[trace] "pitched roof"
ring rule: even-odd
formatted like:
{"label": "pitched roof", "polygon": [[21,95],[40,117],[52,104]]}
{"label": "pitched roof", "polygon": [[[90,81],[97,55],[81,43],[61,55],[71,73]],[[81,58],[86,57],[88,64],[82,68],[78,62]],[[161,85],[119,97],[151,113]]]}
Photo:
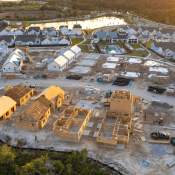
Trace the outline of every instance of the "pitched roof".
{"label": "pitched roof", "polygon": [[22,60],[22,55],[20,58],[20,56],[16,54],[12,54],[14,55],[9,56],[6,60],[3,65],[4,67],[7,63],[11,63],[17,66],[19,66],[19,65]]}
{"label": "pitched roof", "polygon": [[81,28],[83,27],[79,24],[74,24],[73,28]]}
{"label": "pitched roof", "polygon": [[11,98],[16,101],[22,98],[23,97],[33,89],[27,88],[29,87],[24,87],[24,85],[22,84],[18,84],[20,85],[14,86],[14,87],[10,89],[5,92],[5,96],[9,96]]}
{"label": "pitched roof", "polygon": [[164,34],[170,33],[168,34],[173,35],[175,31],[174,29],[163,28],[162,30],[161,28],[161,33]]}
{"label": "pitched roof", "polygon": [[17,36],[15,40],[16,41],[27,42],[32,41],[30,42],[35,42],[37,37],[37,35],[17,35]]}
{"label": "pitched roof", "polygon": [[68,26],[66,25],[62,25],[64,26],[60,26],[59,29],[63,28],[64,27],[68,28]]}
{"label": "pitched roof", "polygon": [[14,39],[14,35],[2,35],[4,36],[0,36],[0,41],[4,41],[8,43],[11,43],[11,40]]}
{"label": "pitched roof", "polygon": [[11,53],[9,56],[13,56],[11,55],[15,54],[21,57],[24,56],[24,52],[19,49],[16,49],[12,52]]}
{"label": "pitched roof", "polygon": [[65,51],[63,55],[70,60],[74,55],[75,57],[75,54],[69,50],[66,51],[66,53]]}
{"label": "pitched roof", "polygon": [[0,116],[4,115],[5,113],[15,105],[16,105],[16,101],[15,101],[9,97],[7,96],[2,96],[0,99]]}
{"label": "pitched roof", "polygon": [[108,32],[108,33],[111,37],[115,39],[119,37],[118,36],[116,32]]}
{"label": "pitched roof", "polygon": [[16,31],[20,31],[25,32],[25,27],[21,27],[23,26],[19,27]]}
{"label": "pitched roof", "polygon": [[125,30],[128,30],[130,28],[126,25],[118,27],[121,28]]}
{"label": "pitched roof", "polygon": [[36,32],[40,32],[40,27],[29,27],[28,32],[31,32],[33,30]]}
{"label": "pitched roof", "polygon": [[49,31],[49,32],[57,29],[54,27],[44,27],[43,30]]}
{"label": "pitched roof", "polygon": [[164,51],[168,49],[175,52],[175,43],[173,42],[156,42],[154,43],[155,47],[161,47],[163,50]]}
{"label": "pitched roof", "polygon": [[101,39],[105,38],[106,34],[106,32],[96,32],[97,38],[101,38]]}
{"label": "pitched roof", "polygon": [[55,101],[55,98],[59,96],[60,95],[64,95],[64,90],[63,90],[57,86],[52,85],[52,86],[49,87],[39,94],[36,98],[36,100],[40,97],[44,95],[46,99],[48,99],[50,101]]}
{"label": "pitched roof", "polygon": [[49,109],[49,107],[47,107],[42,103],[38,101],[36,101],[34,102],[30,105],[15,118],[15,121],[22,122],[26,122],[24,123],[29,122],[37,122],[43,118],[43,114],[44,116]]}
{"label": "pitched roof", "polygon": [[52,40],[51,36],[47,35],[41,35],[40,40],[41,42],[45,40],[46,39],[52,42]]}
{"label": "pitched roof", "polygon": [[58,39],[60,41],[63,39],[67,39],[65,40],[70,41],[70,39],[68,35],[60,35]]}
{"label": "pitched roof", "polygon": [[73,46],[69,49],[75,53],[78,53],[82,50],[76,45]]}

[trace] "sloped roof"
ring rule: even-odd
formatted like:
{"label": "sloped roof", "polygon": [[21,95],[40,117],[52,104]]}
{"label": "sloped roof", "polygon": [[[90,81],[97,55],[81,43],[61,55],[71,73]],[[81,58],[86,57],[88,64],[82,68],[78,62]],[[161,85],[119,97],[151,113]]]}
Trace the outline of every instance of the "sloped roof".
{"label": "sloped roof", "polygon": [[123,26],[121,26],[117,28],[121,28],[125,30],[128,30],[130,28],[126,25]]}
{"label": "sloped roof", "polygon": [[66,51],[66,53],[65,51],[63,55],[70,60],[74,55],[75,57],[75,54],[69,50]]}
{"label": "sloped roof", "polygon": [[52,86],[49,87],[39,94],[36,98],[36,99],[44,95],[46,99],[48,99],[50,101],[54,101],[56,97],[58,97],[60,95],[64,95],[64,90],[63,90],[57,86],[52,85]]}
{"label": "sloped roof", "polygon": [[2,96],[0,99],[0,116],[4,115],[4,113],[5,113],[15,105],[16,105],[16,102],[14,100],[7,96]]}
{"label": "sloped roof", "polygon": [[75,53],[78,53],[82,50],[76,45],[73,46],[69,49],[71,50]]}
{"label": "sloped roof", "polygon": [[62,39],[66,39],[66,40],[70,41],[70,40],[69,36],[65,35],[61,35],[58,40],[61,41]]}
{"label": "sloped roof", "polygon": [[4,66],[8,63],[10,62],[11,63],[16,65],[17,66],[18,66],[22,59],[22,57],[18,56],[20,55],[14,54],[10,56],[9,56],[5,62],[4,62],[3,66]]}
{"label": "sloped roof", "polygon": [[11,43],[11,40],[14,39],[14,35],[3,35],[1,36],[0,37],[0,41],[4,41],[8,43]]}
{"label": "sloped roof", "polygon": [[57,29],[54,27],[44,27],[43,30],[49,31],[49,32]]}
{"label": "sloped roof", "polygon": [[163,28],[162,30],[161,28],[161,33],[164,34],[170,33],[168,34],[173,35],[175,31],[174,29]]}
{"label": "sloped roof", "polygon": [[105,38],[106,34],[106,32],[96,32],[97,38],[101,38],[101,39]]}
{"label": "sloped roof", "polygon": [[40,27],[29,27],[28,32],[31,32],[33,30],[36,32],[40,32]]}
{"label": "sloped roof", "polygon": [[19,49],[17,49],[12,52],[11,53],[9,56],[9,57],[13,55],[14,54],[15,54],[21,57],[24,56],[24,52]]}
{"label": "sloped roof", "polygon": [[37,37],[37,35],[17,35],[16,39],[15,40],[15,41],[28,42],[35,42]]}
{"label": "sloped roof", "polygon": [[173,42],[156,42],[154,43],[155,47],[161,47],[163,50],[164,51],[168,49],[175,52],[175,43]]}
{"label": "sloped roof", "polygon": [[64,27],[68,28],[68,26],[66,25],[62,25],[64,26],[60,26],[59,29],[63,28]]}
{"label": "sloped roof", "polygon": [[74,24],[73,28],[81,28],[83,27],[79,24]]}
{"label": "sloped roof", "polygon": [[48,35],[41,35],[40,41],[42,42],[43,41],[46,39],[52,42],[52,38]]}
{"label": "sloped roof", "polygon": [[68,61],[64,56],[61,55],[55,59],[54,62],[55,62],[61,66],[65,65]]}
{"label": "sloped roof", "polygon": [[115,39],[119,37],[118,36],[116,32],[108,32],[108,33],[111,37]]}

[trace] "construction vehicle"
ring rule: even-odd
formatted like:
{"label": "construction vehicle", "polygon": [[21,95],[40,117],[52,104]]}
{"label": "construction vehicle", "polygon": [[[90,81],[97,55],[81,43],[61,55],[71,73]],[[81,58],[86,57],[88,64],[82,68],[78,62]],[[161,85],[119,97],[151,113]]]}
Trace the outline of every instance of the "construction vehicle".
{"label": "construction vehicle", "polygon": [[112,94],[112,91],[110,90],[109,89],[105,96],[106,98],[110,98]]}
{"label": "construction vehicle", "polygon": [[159,139],[167,139],[167,141],[170,137],[170,134],[168,132],[160,131],[159,132],[153,133],[150,134],[150,136],[156,140]]}

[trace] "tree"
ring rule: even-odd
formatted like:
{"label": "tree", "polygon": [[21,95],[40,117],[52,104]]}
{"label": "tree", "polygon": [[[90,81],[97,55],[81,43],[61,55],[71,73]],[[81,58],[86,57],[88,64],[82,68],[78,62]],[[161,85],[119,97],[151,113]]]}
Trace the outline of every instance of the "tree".
{"label": "tree", "polygon": [[70,175],[72,167],[72,165],[70,164],[68,164],[66,165],[67,169],[67,173]]}
{"label": "tree", "polygon": [[83,156],[84,163],[86,161],[88,153],[87,149],[83,149],[81,152],[81,153]]}
{"label": "tree", "polygon": [[72,155],[74,161],[75,161],[77,157],[77,153],[75,152],[73,152]]}
{"label": "tree", "polygon": [[41,174],[42,175],[46,175],[48,173],[48,169],[45,167],[41,167],[40,166],[39,171]]}
{"label": "tree", "polygon": [[15,152],[12,151],[11,147],[8,147],[6,144],[0,147],[0,164],[7,163],[9,163],[13,161],[15,157],[16,157]]}
{"label": "tree", "polygon": [[79,162],[83,162],[84,158],[82,154],[79,154],[77,157],[77,161]]}
{"label": "tree", "polygon": [[15,19],[18,19],[20,17],[18,13],[15,13],[14,16]]}
{"label": "tree", "polygon": [[60,160],[54,162],[54,166],[56,169],[56,173],[62,173],[63,169],[64,171],[64,166]]}
{"label": "tree", "polygon": [[41,15],[43,19],[46,17],[45,11],[42,11],[42,15]]}
{"label": "tree", "polygon": [[72,155],[69,155],[67,160],[66,163],[72,163],[72,159],[73,159]]}

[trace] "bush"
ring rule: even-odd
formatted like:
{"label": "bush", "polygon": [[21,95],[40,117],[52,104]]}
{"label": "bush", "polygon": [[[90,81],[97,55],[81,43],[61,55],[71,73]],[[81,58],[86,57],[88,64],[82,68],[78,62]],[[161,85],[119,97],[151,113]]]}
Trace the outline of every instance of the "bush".
{"label": "bush", "polygon": [[64,166],[60,160],[54,162],[54,167],[56,168],[55,172],[58,173],[62,173],[63,169],[64,171]]}

